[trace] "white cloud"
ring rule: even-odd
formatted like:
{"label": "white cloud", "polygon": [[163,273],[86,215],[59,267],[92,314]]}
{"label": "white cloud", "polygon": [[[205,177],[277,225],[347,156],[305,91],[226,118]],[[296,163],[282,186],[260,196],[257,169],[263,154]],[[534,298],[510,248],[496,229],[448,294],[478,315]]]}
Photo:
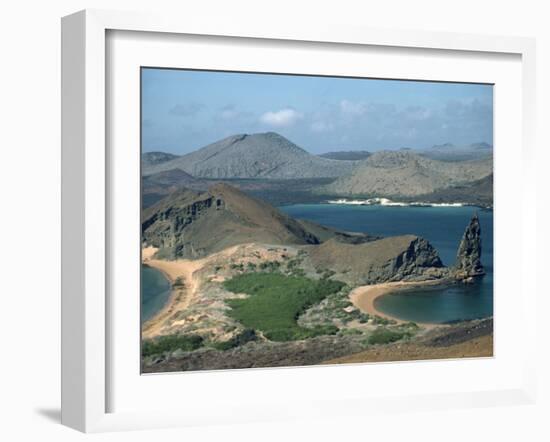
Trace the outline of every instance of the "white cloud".
{"label": "white cloud", "polygon": [[277,127],[284,127],[292,125],[303,118],[303,114],[291,108],[286,108],[274,112],[270,111],[265,113],[261,115],[260,120],[262,123]]}

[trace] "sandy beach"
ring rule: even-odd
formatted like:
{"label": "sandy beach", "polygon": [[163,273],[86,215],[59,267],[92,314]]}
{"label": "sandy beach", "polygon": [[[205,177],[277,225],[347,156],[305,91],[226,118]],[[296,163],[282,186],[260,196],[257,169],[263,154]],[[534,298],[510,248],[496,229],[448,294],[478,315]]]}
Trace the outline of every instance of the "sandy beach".
{"label": "sandy beach", "polygon": [[[172,261],[158,260],[152,258],[157,249],[150,247],[142,249],[142,262],[147,265],[160,271],[168,278],[172,285],[172,291],[169,299],[164,308],[157,313],[143,325],[142,334],[143,339],[161,335],[161,330],[165,325],[167,320],[175,313],[188,307],[192,301],[198,287],[198,282],[193,276],[194,272],[202,267],[204,260],[180,260]],[[184,284],[180,286],[175,284],[178,279]]]}
{"label": "sandy beach", "polygon": [[164,334],[171,334],[182,323],[174,317],[180,312],[186,309],[199,299],[202,281],[196,273],[206,266],[215,262],[228,262],[237,251],[247,251],[248,245],[230,247],[222,251],[201,259],[180,259],[171,261],[155,259],[154,255],[158,249],[151,247],[142,248],[142,263],[154,268],[163,273],[172,284],[172,291],[169,299],[164,307],[156,314],[142,325],[142,338],[152,338]]}
{"label": "sandy beach", "polygon": [[[384,313],[376,309],[374,305],[374,301],[381,296],[400,290],[409,289],[422,286],[433,286],[442,284],[442,281],[436,280],[429,280],[431,281],[415,282],[407,282],[401,281],[376,284],[357,287],[350,294],[350,299],[354,306],[365,313],[378,316],[384,318],[394,320],[400,323],[408,322]],[[440,324],[423,323],[418,325],[433,327]]]}

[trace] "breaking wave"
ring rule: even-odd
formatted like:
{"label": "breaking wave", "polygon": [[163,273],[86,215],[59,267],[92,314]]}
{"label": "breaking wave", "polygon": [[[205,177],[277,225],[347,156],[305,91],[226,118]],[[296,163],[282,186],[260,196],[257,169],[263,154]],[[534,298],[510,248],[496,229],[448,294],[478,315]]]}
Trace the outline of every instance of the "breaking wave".
{"label": "breaking wave", "polygon": [[368,206],[373,205],[404,207],[412,206],[419,207],[464,207],[466,204],[460,202],[450,203],[441,203],[419,202],[401,202],[393,201],[387,198],[352,199],[348,199],[342,198],[343,199],[329,200],[326,202],[329,204],[352,205]]}

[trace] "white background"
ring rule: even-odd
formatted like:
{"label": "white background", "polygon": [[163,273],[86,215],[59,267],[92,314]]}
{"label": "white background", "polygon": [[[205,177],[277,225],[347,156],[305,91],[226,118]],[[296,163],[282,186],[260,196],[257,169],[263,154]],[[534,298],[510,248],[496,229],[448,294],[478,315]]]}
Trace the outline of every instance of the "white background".
{"label": "white background", "polygon": [[[187,14],[244,16],[251,20],[291,21],[351,24],[378,27],[535,36],[538,40],[538,105],[539,191],[548,190],[548,135],[545,131],[550,115],[548,111],[549,87],[543,80],[550,78],[550,31],[544,2],[529,1],[515,2],[463,0],[459,2],[430,1],[356,2],[341,0],[329,2],[313,1],[247,2],[243,0],[190,2],[148,1],[67,0],[46,2],[22,1],[3,4],[0,10],[0,42],[2,66],[0,70],[0,130],[1,141],[0,172],[2,252],[0,256],[2,307],[0,361],[0,436],[5,440],[82,440],[85,436],[59,425],[60,253],[60,196],[60,36],[59,17],[85,7],[142,10],[167,8],[174,13]],[[132,433],[91,435],[95,440],[148,440],[155,439],[222,440],[344,440],[348,438],[363,440],[436,440],[455,441],[492,439],[537,441],[550,439],[548,424],[550,396],[549,332],[540,320],[540,396],[538,405],[470,410],[423,412],[317,422],[293,422]],[[542,272],[547,265],[548,235],[543,237],[542,225],[550,225],[547,211],[539,210],[539,256],[532,259],[532,270]],[[539,311],[544,312],[549,307],[547,288],[541,299]],[[549,199],[541,195],[540,202]]]}
{"label": "white background", "polygon": [[[513,295],[530,289],[519,277],[509,278],[517,269],[517,256],[521,255],[521,242],[509,242],[509,231],[521,231],[521,216],[509,200],[519,201],[521,190],[506,172],[520,165],[517,146],[521,144],[521,95],[522,81],[519,57],[421,50],[388,49],[382,52],[377,48],[356,46],[343,51],[336,45],[265,43],[241,39],[228,42],[215,38],[163,37],[159,35],[117,31],[109,37],[110,120],[109,151],[111,196],[110,201],[110,290],[111,344],[109,412],[160,410],[175,410],[188,417],[208,413],[212,419],[227,416],[227,400],[236,414],[251,416],[256,413],[270,415],[275,407],[314,410],[330,399],[358,398],[362,401],[387,395],[391,397],[509,389],[522,387],[526,336],[509,324],[524,321],[522,309]],[[139,104],[140,66],[198,67],[207,69],[248,70],[273,73],[282,68],[286,72],[348,75],[379,78],[387,77],[495,83],[494,137],[497,148],[495,159],[495,224],[495,291],[498,295],[495,301],[495,358],[406,364],[377,364],[340,367],[310,367],[299,370],[260,370],[189,373],[159,376],[139,376],[140,354],[136,339],[140,321],[140,311],[136,295],[139,291],[140,230],[139,155]],[[356,409],[355,405],[347,407],[342,403],[339,407],[342,415]],[[194,400],[182,401],[181,392]],[[364,381],[370,378],[377,382]]]}

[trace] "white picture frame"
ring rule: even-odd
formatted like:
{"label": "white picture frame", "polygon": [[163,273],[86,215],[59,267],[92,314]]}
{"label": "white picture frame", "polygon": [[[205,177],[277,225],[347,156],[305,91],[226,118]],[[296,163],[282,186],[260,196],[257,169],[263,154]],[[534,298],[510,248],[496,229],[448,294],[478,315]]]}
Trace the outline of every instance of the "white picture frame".
{"label": "white picture frame", "polygon": [[[110,359],[108,339],[110,316],[108,297],[108,245],[111,240],[107,222],[110,204],[106,122],[108,118],[106,69],[107,63],[106,34],[111,31],[153,32],[162,34],[230,37],[292,42],[329,43],[376,46],[380,48],[427,49],[446,51],[467,51],[481,56],[491,53],[521,56],[522,93],[521,150],[524,183],[521,195],[521,262],[524,273],[527,266],[526,257],[535,253],[534,203],[534,174],[529,173],[534,164],[535,41],[527,38],[365,29],[310,24],[306,27],[266,23],[232,22],[221,23],[189,17],[159,17],[150,15],[94,10],[87,10],[62,18],[62,350],[62,424],[87,432],[209,424],[209,418],[199,411],[192,415],[179,409],[120,412],[109,412],[108,397],[111,387],[108,374]],[[521,383],[486,391],[481,389],[462,393],[437,393],[380,397],[376,400],[344,397],[312,402],[312,407],[306,411],[297,406],[289,411],[278,405],[240,417],[229,410],[217,422],[240,422],[333,415],[336,401],[339,414],[365,414],[381,410],[392,412],[407,409],[435,409],[533,402],[536,390],[534,340],[526,341],[523,356],[524,371]],[[525,316],[536,317],[536,288],[534,281],[523,277],[521,288]],[[526,336],[534,336],[535,323],[524,324]],[[254,409],[254,404],[243,404],[242,409]]]}

